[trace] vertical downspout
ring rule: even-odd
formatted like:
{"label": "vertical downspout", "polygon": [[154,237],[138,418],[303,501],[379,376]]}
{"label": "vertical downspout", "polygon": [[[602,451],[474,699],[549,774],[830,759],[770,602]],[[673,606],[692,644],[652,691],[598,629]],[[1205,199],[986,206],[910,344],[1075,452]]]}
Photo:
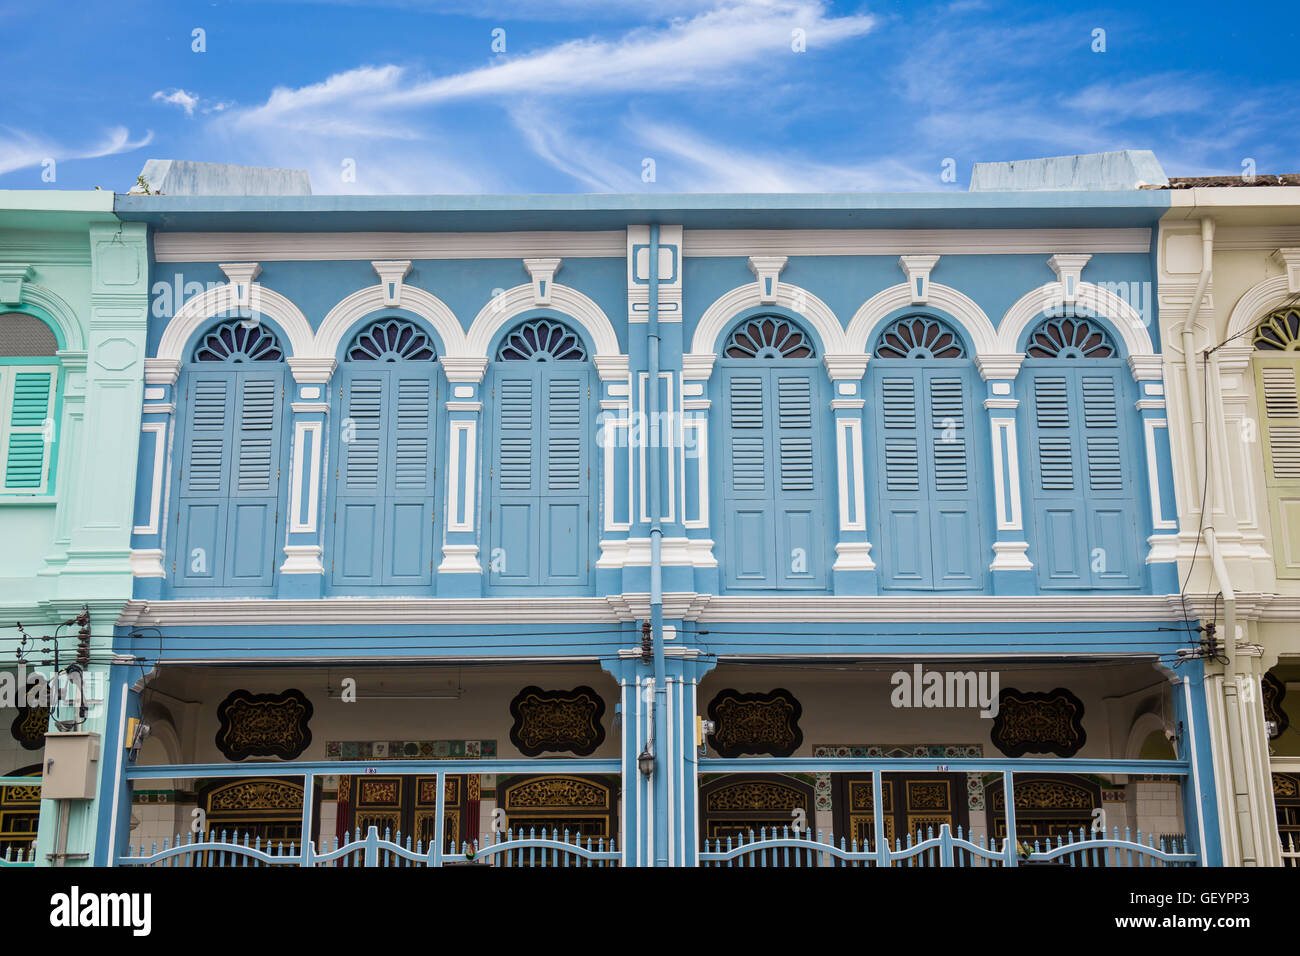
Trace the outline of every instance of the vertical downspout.
{"label": "vertical downspout", "polygon": [[1242,865],[1258,865],[1246,769],[1241,749],[1244,741],[1236,679],[1236,597],[1213,525],[1217,488],[1211,486],[1210,431],[1208,416],[1203,414],[1204,400],[1196,377],[1194,327],[1212,273],[1215,221],[1207,216],[1200,219],[1202,247],[1202,265],[1188,314],[1180,330],[1181,335],[1187,393],[1191,416],[1192,459],[1198,485],[1210,489],[1206,498],[1210,511],[1210,522],[1200,513],[1197,517],[1202,526],[1213,572],[1224,598],[1225,632],[1222,642],[1226,659],[1225,675],[1217,675],[1212,682],[1218,695],[1222,697],[1227,728],[1227,744],[1234,812],[1236,816]]}
{"label": "vertical downspout", "polygon": [[[648,306],[648,375],[647,404],[649,445],[648,450],[648,493],[650,517],[650,608],[654,664],[655,696],[652,713],[667,714],[666,666],[663,633],[661,547],[662,543],[660,461],[659,453],[660,429],[658,382],[660,372],[658,298],[659,224],[650,224]],[[660,745],[655,748],[654,804],[660,819],[654,829],[655,866],[667,866],[672,810],[669,805],[667,755],[667,746]],[[673,730],[664,724],[665,739]]]}

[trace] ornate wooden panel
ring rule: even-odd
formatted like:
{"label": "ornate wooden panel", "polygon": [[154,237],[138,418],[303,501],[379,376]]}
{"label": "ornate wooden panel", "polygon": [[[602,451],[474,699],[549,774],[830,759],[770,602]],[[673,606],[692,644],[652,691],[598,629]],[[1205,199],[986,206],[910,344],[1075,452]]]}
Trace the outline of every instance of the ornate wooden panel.
{"label": "ornate wooden panel", "polygon": [[546,752],[571,752],[578,756],[589,756],[604,742],[605,734],[601,721],[605,708],[602,698],[589,686],[580,686],[568,691],[544,690],[536,686],[527,686],[510,702],[510,712],[514,720],[510,733],[510,740],[520,752],[531,757]]}
{"label": "ornate wooden panel", "polygon": [[1001,691],[999,709],[991,730],[991,740],[1000,751],[1010,757],[1020,757],[1028,753],[1052,753],[1061,757],[1072,757],[1083,747],[1087,737],[1082,725],[1084,707],[1080,699],[1064,688],[1058,688],[1046,693],[1029,692],[1006,688]]}
{"label": "ornate wooden panel", "polygon": [[[1030,777],[1018,776],[1015,783],[1016,830],[1019,839],[1077,835],[1081,828],[1090,831],[1093,819],[1092,812],[1103,804],[1101,786],[1083,777],[1072,775],[1034,775]],[[1006,837],[1005,798],[1002,782],[998,780],[987,787],[987,798],[994,837]]]}
{"label": "ornate wooden panel", "polygon": [[726,775],[707,782],[700,789],[701,837],[712,839],[756,833],[765,828],[769,831],[792,827],[796,820],[798,811],[803,811],[803,819],[810,825],[813,818],[813,790],[810,784],[793,777],[781,775],[760,775],[748,776]]}
{"label": "ornate wooden panel", "polygon": [[254,694],[245,690],[234,690],[218,707],[219,727],[216,737],[217,748],[230,760],[238,761],[250,756],[275,756],[287,760],[297,758],[310,744],[312,739],[308,723],[313,713],[313,705],[301,691],[290,689],[278,694]]}
{"label": "ornate wooden panel", "polygon": [[609,839],[616,834],[617,784],[603,777],[580,777],[565,775],[549,775],[508,779],[498,786],[499,805],[506,811],[507,826],[516,831],[525,830],[569,831],[570,835]]}
{"label": "ornate wooden panel", "polygon": [[[886,840],[893,844],[909,835],[914,838],[919,830],[923,836],[929,831],[938,832],[940,825],[947,823],[954,832],[960,827],[966,832],[969,821],[967,787],[965,774],[923,773],[910,774],[891,773],[882,775],[881,809]],[[875,844],[872,777],[837,773],[834,787],[835,834],[861,846]]]}
{"label": "ornate wooden panel", "polygon": [[708,714],[717,727],[708,739],[709,744],[721,757],[730,758],[750,754],[767,754],[780,757],[790,756],[802,744],[803,736],[798,724],[802,711],[800,703],[788,690],[778,688],[766,693],[743,693],[734,689],[727,689],[718,693],[708,705]]}
{"label": "ornate wooden panel", "polygon": [[220,836],[223,832],[233,839],[236,835],[266,841],[297,841],[301,839],[301,817],[304,791],[301,782],[288,778],[239,778],[231,780],[223,778],[200,788],[198,792],[198,804],[206,813],[207,832]]}
{"label": "ornate wooden panel", "polygon": [[12,850],[16,853],[25,853],[35,842],[39,817],[42,769],[40,763],[11,772],[8,776],[19,776],[32,777],[32,783],[0,786],[0,856]]}
{"label": "ornate wooden panel", "polygon": [[1269,739],[1275,739],[1281,736],[1290,725],[1289,718],[1283,706],[1286,690],[1285,684],[1271,673],[1265,673],[1261,681],[1262,699],[1264,710],[1265,720],[1275,722],[1275,731],[1269,735]]}
{"label": "ornate wooden panel", "polygon": [[17,709],[17,713],[10,727],[11,735],[26,750],[43,750],[45,735],[49,721],[49,709],[45,707],[30,707],[22,706]]}
{"label": "ornate wooden panel", "polygon": [[[410,836],[426,845],[436,837],[437,801],[437,777],[433,775],[358,775],[350,778],[349,793],[353,828],[364,833],[371,826],[378,827],[381,837],[386,830],[393,835]],[[444,777],[444,843],[473,839],[475,827],[466,822],[466,794],[465,779],[461,774]]]}
{"label": "ornate wooden panel", "polygon": [[1274,772],[1272,777],[1278,832],[1284,851],[1300,850],[1300,774]]}

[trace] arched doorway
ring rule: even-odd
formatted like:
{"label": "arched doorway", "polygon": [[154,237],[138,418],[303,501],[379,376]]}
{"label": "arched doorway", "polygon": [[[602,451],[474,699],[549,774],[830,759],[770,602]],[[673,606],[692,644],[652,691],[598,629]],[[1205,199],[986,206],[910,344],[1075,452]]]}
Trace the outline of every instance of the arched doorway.
{"label": "arched doorway", "polygon": [[517,834],[535,830],[562,834],[567,830],[571,837],[611,840],[617,833],[617,778],[557,775],[504,778],[498,785],[498,805],[505,810],[507,827]]}
{"label": "arched doorway", "polygon": [[814,810],[814,791],[810,782],[794,776],[784,775],[724,775],[705,782],[700,789],[700,837],[712,841],[743,837],[748,840],[751,833],[757,837],[765,829],[769,836],[793,827],[801,816],[807,827],[812,825]]}

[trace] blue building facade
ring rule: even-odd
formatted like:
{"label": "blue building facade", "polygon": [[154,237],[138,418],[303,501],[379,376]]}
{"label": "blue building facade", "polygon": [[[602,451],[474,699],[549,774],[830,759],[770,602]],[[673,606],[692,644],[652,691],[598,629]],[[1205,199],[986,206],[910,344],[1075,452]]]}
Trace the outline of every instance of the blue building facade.
{"label": "blue building facade", "polygon": [[1219,859],[1199,660],[1176,652],[1199,644],[1178,609],[1175,510],[1153,274],[1153,230],[1168,201],[1160,192],[1130,191],[823,196],[557,197],[118,197],[116,215],[149,229],[151,304],[132,554],[136,590],[117,627],[117,667],[109,714],[149,727],[104,763],[105,863],[132,846],[226,829],[321,846],[374,824],[452,848],[502,827],[567,829],[613,847],[624,865],[693,865],[757,830],[788,827],[878,849],[944,826],[978,840],[1057,838],[1102,824],[1185,844],[1201,863]]}

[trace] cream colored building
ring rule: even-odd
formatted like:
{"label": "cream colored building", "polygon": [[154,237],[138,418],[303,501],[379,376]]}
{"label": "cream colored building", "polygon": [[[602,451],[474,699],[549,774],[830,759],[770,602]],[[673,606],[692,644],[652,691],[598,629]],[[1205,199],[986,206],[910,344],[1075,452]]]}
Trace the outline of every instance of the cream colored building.
{"label": "cream colored building", "polygon": [[1211,626],[1219,656],[1207,669],[1207,687],[1225,865],[1300,865],[1300,692],[1300,352],[1300,186],[1278,184],[1278,177],[1259,177],[1255,182],[1171,180],[1171,210],[1162,218],[1157,252],[1159,320],[1180,525],[1179,569],[1190,626]]}

